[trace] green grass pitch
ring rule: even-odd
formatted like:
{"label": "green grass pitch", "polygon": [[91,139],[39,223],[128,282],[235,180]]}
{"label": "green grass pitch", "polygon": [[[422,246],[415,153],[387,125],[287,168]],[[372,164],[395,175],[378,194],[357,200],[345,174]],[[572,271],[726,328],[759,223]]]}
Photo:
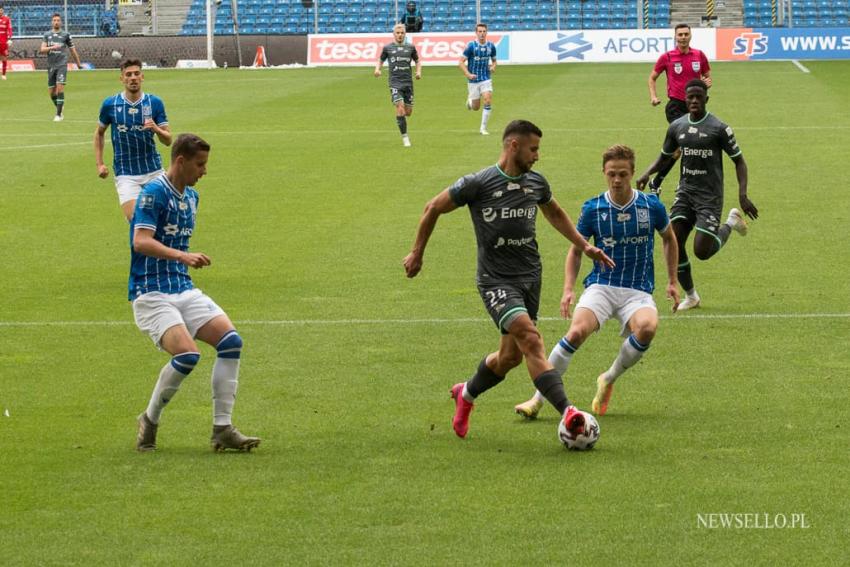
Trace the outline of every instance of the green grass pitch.
{"label": "green grass pitch", "polygon": [[[401,268],[425,201],[462,175],[496,162],[501,128],[512,118],[529,118],[544,130],[538,166],[573,219],[583,201],[604,189],[600,153],[615,142],[636,148],[640,173],[657,154],[665,131],[664,110],[648,105],[647,65],[503,66],[496,73],[490,138],[477,135],[480,115],[464,110],[466,86],[457,68],[424,68],[410,125],[411,148],[401,147],[385,79],[371,77],[371,69],[147,71],[145,88],[164,99],[173,132],[196,132],[213,144],[208,175],[198,183],[201,200],[193,248],[212,257],[212,267],[193,273],[196,284],[217,301],[237,323],[246,343],[234,422],[264,442],[254,454],[213,454],[209,449],[211,347],[164,415],[156,454],[134,452],[135,422],[166,359],[135,327],[127,300],[128,236],[111,180],[97,179],[91,142],[100,102],[121,89],[117,72],[70,73],[64,123],[54,123],[44,74],[13,73],[0,87],[0,266],[0,562],[6,565],[357,564],[437,565],[456,564],[742,564],[823,565],[847,562],[850,300],[846,228],[850,214],[846,177],[850,134],[850,62],[807,62],[808,75],[789,62],[715,64],[709,109],[735,128],[750,169],[750,195],[762,214],[745,239],[735,235],[720,255],[693,267],[704,308],[672,318],[661,287],[655,297],[664,315],[651,351],[618,382],[596,450],[568,453],[556,441],[557,415],[548,407],[536,422],[522,422],[511,409],[533,391],[523,366],[478,401],[466,441],[451,432],[449,386],[467,377],[499,338],[475,292],[475,238],[465,209],[442,218],[430,242],[421,276],[407,281]],[[557,317],[566,244],[541,217],[537,230],[545,268],[540,328],[549,349],[568,326]],[[565,380],[570,398],[589,409],[597,374],[611,363],[620,342],[612,324],[580,349]],[[803,513],[806,527],[788,529],[707,527],[712,514],[746,514],[771,520]],[[726,210],[737,202],[734,169],[726,159]],[[677,175],[673,173],[662,197],[669,208]]]}

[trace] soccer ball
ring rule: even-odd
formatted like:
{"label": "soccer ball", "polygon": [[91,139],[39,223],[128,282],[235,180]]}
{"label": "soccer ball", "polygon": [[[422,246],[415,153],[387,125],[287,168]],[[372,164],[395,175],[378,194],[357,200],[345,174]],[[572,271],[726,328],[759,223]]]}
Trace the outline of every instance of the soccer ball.
{"label": "soccer ball", "polygon": [[122,55],[119,51],[115,50],[113,50],[111,54],[112,58],[118,60],[116,59],[120,59],[122,56]]}
{"label": "soccer ball", "polygon": [[560,421],[558,429],[558,437],[565,447],[572,450],[588,450],[593,448],[599,437],[600,429],[599,425],[594,416],[587,412],[581,411],[585,420],[585,425],[584,432],[575,437],[567,430],[563,419]]}

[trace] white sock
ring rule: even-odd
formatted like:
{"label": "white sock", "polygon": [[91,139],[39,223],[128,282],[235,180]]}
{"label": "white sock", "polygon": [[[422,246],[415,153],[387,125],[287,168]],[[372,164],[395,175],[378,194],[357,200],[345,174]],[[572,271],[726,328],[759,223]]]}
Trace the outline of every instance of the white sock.
{"label": "white sock", "polygon": [[491,109],[485,107],[482,111],[481,127],[479,128],[482,130],[486,130],[489,119],[491,113]]}
{"label": "white sock", "polygon": [[699,299],[699,296],[695,288],[692,289],[686,292],[686,296],[692,299]]}
{"label": "white sock", "polygon": [[467,389],[467,385],[465,382],[462,391],[462,395],[463,399],[469,403],[474,403],[475,399],[472,395],[468,393]]}
{"label": "white sock", "polygon": [[619,376],[623,374],[628,369],[638,362],[645,352],[649,347],[649,345],[643,345],[637,341],[634,335],[630,335],[622,344],[618,354],[612,365],[604,374],[604,378],[609,384],[613,384]]}
{"label": "white sock", "polygon": [[154,424],[158,424],[164,408],[174,396],[185,378],[194,368],[200,358],[200,353],[187,352],[175,355],[161,370],[146,411],[149,420]]}
{"label": "white sock", "polygon": [[225,358],[217,357],[213,368],[211,381],[213,396],[214,425],[221,426],[231,424],[231,418],[237,390],[240,359]]}
{"label": "white sock", "polygon": [[577,350],[564,336],[551,351],[548,361],[552,364],[554,368],[562,378],[566,372],[570,363],[572,357]]}

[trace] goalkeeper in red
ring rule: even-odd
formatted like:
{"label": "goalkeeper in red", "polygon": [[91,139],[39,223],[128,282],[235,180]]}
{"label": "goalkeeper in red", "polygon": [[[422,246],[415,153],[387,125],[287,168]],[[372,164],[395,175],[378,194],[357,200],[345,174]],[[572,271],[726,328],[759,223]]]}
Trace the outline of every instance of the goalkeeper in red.
{"label": "goalkeeper in red", "polygon": [[2,80],[6,80],[8,53],[12,43],[12,24],[10,18],[6,15],[5,15],[3,6],[0,6],[0,61],[2,61],[2,72],[0,76]]}

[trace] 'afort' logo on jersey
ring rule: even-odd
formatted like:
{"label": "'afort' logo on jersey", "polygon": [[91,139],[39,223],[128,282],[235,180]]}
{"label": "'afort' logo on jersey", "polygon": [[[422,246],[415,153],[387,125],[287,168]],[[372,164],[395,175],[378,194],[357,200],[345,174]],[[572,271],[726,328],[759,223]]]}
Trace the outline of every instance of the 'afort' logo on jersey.
{"label": "'afort' logo on jersey", "polygon": [[169,236],[192,236],[192,227],[185,227],[181,230],[177,224],[167,224],[163,226],[164,235]]}
{"label": "'afort' logo on jersey", "polygon": [[733,46],[732,53],[735,55],[743,55],[748,57],[754,55],[759,55],[767,53],[768,49],[768,37],[759,32],[746,32],[741,34],[733,40]]}

